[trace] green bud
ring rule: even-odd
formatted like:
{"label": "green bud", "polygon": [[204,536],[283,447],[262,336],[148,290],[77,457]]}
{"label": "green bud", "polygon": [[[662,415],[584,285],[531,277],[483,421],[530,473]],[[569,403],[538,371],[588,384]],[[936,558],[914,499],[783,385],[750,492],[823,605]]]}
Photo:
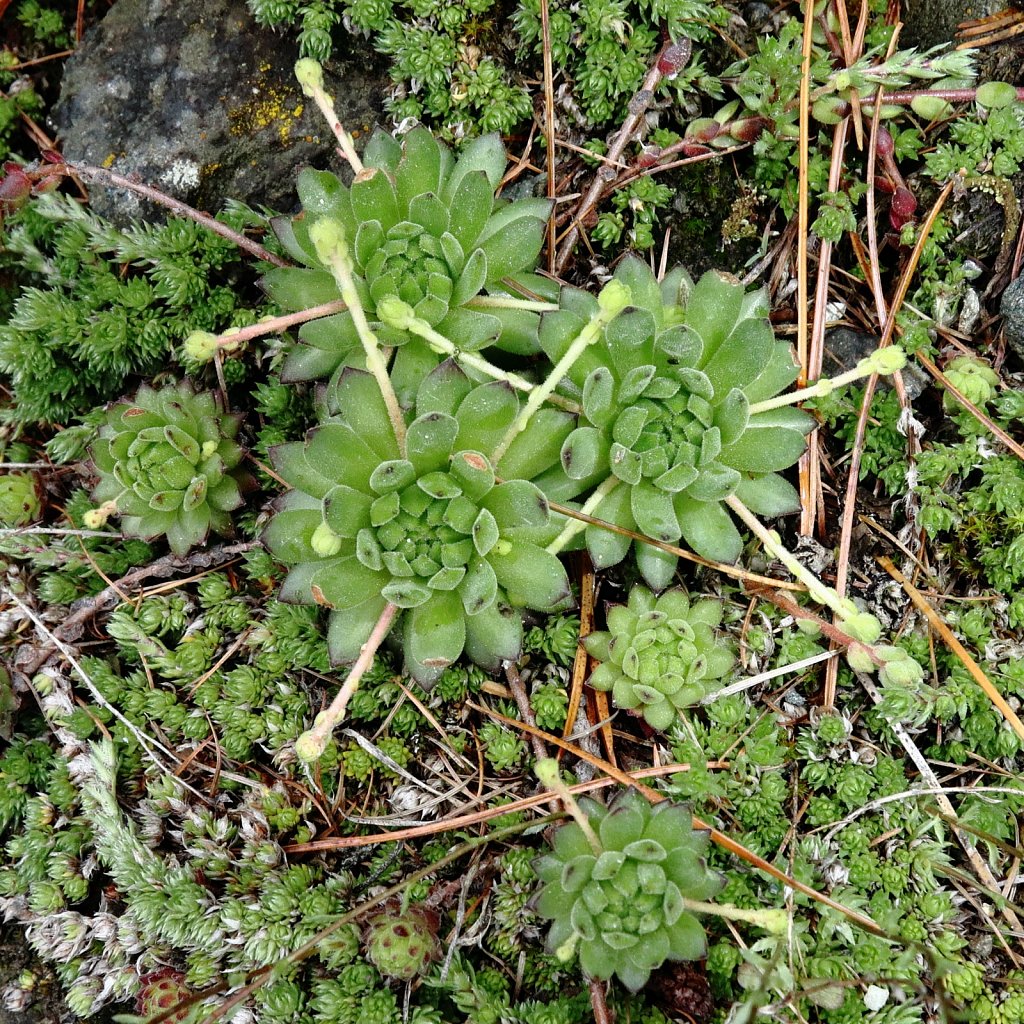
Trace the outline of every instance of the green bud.
{"label": "green bud", "polygon": [[322,217],[315,221],[310,227],[308,232],[310,240],[314,246],[318,257],[324,264],[328,265],[345,259],[347,253],[345,239],[344,228],[340,221],[327,217]]}
{"label": "green bud", "polygon": [[376,309],[377,315],[381,321],[389,326],[399,330],[408,330],[412,323],[417,319],[413,307],[396,296],[390,295],[382,298],[377,304]]}
{"label": "green bud", "polygon": [[855,639],[867,644],[873,644],[881,637],[881,624],[875,616],[868,612],[858,612],[857,614],[843,618],[841,625],[843,631]]}
{"label": "green bud", "polygon": [[315,60],[308,58],[304,58],[297,61],[294,67],[294,74],[305,96],[311,98],[318,92],[322,92],[324,88],[323,71],[321,65]]}
{"label": "green bud", "polygon": [[191,359],[198,362],[206,362],[212,359],[218,350],[218,340],[216,335],[206,331],[193,331],[186,339],[184,345],[185,354]]}
{"label": "green bud", "polygon": [[908,653],[901,648],[895,647],[878,648],[876,652],[883,659],[884,663],[879,670],[879,678],[882,683],[907,686],[915,685],[924,679],[924,669]]}
{"label": "green bud", "polygon": [[295,753],[299,760],[309,763],[318,760],[325,748],[326,743],[310,730],[301,734],[295,742]]}
{"label": "green bud", "polygon": [[866,648],[860,645],[848,647],[846,654],[846,659],[851,668],[856,672],[871,673],[874,671],[875,665],[874,661]]}
{"label": "green bud", "polygon": [[332,557],[338,554],[342,546],[342,540],[331,528],[326,522],[321,522],[314,531],[310,539],[310,544],[315,553],[322,557]]}
{"label": "green bud", "polygon": [[899,346],[893,345],[884,348],[877,349],[862,361],[860,365],[866,373],[874,373],[885,376],[900,370],[906,365],[907,359],[905,353]]}
{"label": "green bud", "polygon": [[616,315],[621,312],[630,304],[632,297],[629,287],[616,278],[611,278],[598,295],[598,303],[601,310],[607,314]]}

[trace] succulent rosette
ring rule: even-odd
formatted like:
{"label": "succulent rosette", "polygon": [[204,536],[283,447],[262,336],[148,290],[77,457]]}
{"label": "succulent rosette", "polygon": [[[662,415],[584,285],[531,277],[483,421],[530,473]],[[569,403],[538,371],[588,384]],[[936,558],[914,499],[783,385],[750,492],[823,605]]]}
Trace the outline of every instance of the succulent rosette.
{"label": "succulent rosette", "polygon": [[[734,494],[756,513],[771,517],[799,508],[797,491],[778,473],[797,462],[813,420],[803,411],[787,407],[758,412],[755,404],[776,395],[794,381],[798,373],[788,344],[776,340],[767,319],[767,304],[762,292],[746,293],[741,283],[711,271],[694,284],[678,269],[660,283],[642,262],[632,257],[620,264],[615,276],[629,287],[633,305],[604,328],[601,338],[574,363],[560,390],[583,405],[580,422],[562,446],[561,467],[536,481],[554,501],[564,501],[600,485],[600,503],[588,510],[596,517],[670,544],[683,539],[697,553],[718,561],[734,562],[741,552],[741,537],[722,501]],[[556,362],[598,307],[595,297],[568,287],[562,293],[559,311],[542,314],[540,341],[549,357]],[[630,538],[591,525],[585,541],[599,569],[618,563],[628,551]],[[669,585],[677,557],[638,542],[637,561],[646,581],[657,590]]]}
{"label": "succulent rosette", "polygon": [[[541,248],[550,202],[545,199],[502,200],[494,196],[506,169],[505,149],[497,133],[469,142],[457,159],[424,128],[415,128],[399,142],[380,130],[371,138],[364,156],[364,166],[348,187],[330,172],[307,169],[300,173],[297,187],[304,212],[298,218],[276,218],[274,228],[283,246],[303,267],[272,269],[263,280],[269,296],[287,310],[300,310],[341,298],[332,270],[321,261],[309,236],[309,227],[323,216],[337,221],[351,251],[356,284],[371,327],[385,345],[413,345],[397,355],[393,376],[400,393],[440,361],[422,341],[379,320],[375,306],[385,297],[397,297],[412,307],[415,316],[468,352],[498,341],[519,352],[536,351],[537,314],[524,309],[471,308],[469,304],[485,290],[507,295],[504,279],[520,277],[527,294],[551,296],[553,285],[530,274]],[[362,355],[356,328],[348,310],[306,323],[299,331],[300,344],[288,355],[281,378],[292,381],[328,376],[348,361],[358,366]]]}
{"label": "succulent rosette", "polygon": [[165,534],[172,551],[179,555],[204,542],[210,531],[229,535],[232,531],[231,511],[242,505],[242,490],[251,485],[251,476],[238,468],[244,452],[235,441],[242,417],[220,412],[212,393],[196,393],[184,382],[157,390],[143,385],[131,402],[116,404],[107,411],[107,420],[91,450],[93,462],[101,478],[91,497],[101,505],[86,517],[95,526],[112,514],[119,514],[124,535],[150,540]]}
{"label": "succulent rosette", "polygon": [[578,803],[595,835],[597,848],[577,822],[566,823],[553,834],[551,852],[534,861],[534,868],[543,885],[534,905],[541,916],[552,920],[546,949],[566,960],[578,949],[580,964],[588,976],[606,981],[614,975],[631,991],[638,991],[665,961],[695,960],[707,955],[706,935],[697,917],[687,909],[687,900],[706,901],[723,887],[724,878],[705,864],[709,834],[694,831],[688,808],[664,800],[652,808],[635,789],[622,790],[608,807],[584,796]]}
{"label": "succulent rosette", "polygon": [[376,381],[364,371],[346,369],[337,380],[330,403],[334,414],[300,442],[282,445],[271,451],[277,472],[294,489],[284,495],[263,539],[271,552],[291,568],[282,588],[281,599],[330,607],[329,646],[334,662],[354,661],[388,602],[404,610],[398,627],[409,672],[427,686],[463,653],[490,670],[519,655],[522,638],[521,608],[552,612],[572,605],[567,576],[558,558],[543,548],[559,530],[541,491],[526,480],[557,461],[562,441],[572,427],[572,416],[557,409],[541,409],[507,449],[496,468],[507,481],[499,484],[489,456],[518,418],[521,405],[515,392],[503,382],[476,385],[451,361],[444,362],[421,382],[403,445],[397,441]]}
{"label": "succulent rosette", "polygon": [[608,631],[596,631],[582,640],[589,654],[601,663],[588,680],[591,686],[602,691],[611,691],[615,706],[639,713],[652,728],[666,731],[675,721],[680,710],[695,705],[720,685],[720,680],[730,671],[736,659],[730,646],[714,632],[722,619],[722,602],[708,598],[692,603],[684,590],[673,587],[658,596],[639,584],[631,589],[627,605],[611,606],[607,616]]}

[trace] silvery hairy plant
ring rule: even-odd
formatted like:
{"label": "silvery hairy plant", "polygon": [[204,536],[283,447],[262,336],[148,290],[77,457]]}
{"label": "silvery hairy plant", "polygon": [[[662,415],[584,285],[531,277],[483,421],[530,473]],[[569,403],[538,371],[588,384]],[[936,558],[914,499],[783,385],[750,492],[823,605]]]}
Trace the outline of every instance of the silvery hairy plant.
{"label": "silvery hairy plant", "polygon": [[[376,307],[386,298],[401,300],[411,308],[416,319],[467,352],[497,343],[520,353],[536,351],[537,316],[524,296],[549,298],[556,290],[552,284],[531,274],[540,250],[550,205],[547,199],[521,199],[511,202],[495,197],[507,164],[501,137],[493,133],[470,142],[457,158],[422,126],[406,134],[400,143],[381,130],[372,136],[350,187],[329,172],[306,169],[299,175],[298,190],[303,209],[299,217],[275,219],[274,228],[287,253],[303,266],[270,270],[262,280],[269,295],[286,310],[302,310],[344,297],[336,265],[310,235],[315,223],[326,218],[335,223],[346,242],[351,277],[369,324],[384,346],[400,346],[391,371],[396,392],[408,402],[418,382],[441,359],[422,339],[379,318]],[[329,376],[345,364],[362,365],[358,329],[349,310],[306,323],[299,331],[299,343],[285,361],[282,378],[293,381]]]}
{"label": "silvery hairy plant", "polygon": [[263,540],[274,555],[291,567],[280,594],[283,600],[320,604],[331,609],[328,641],[334,662],[354,661],[388,604],[401,608],[399,630],[408,670],[421,684],[429,685],[463,653],[490,670],[519,655],[522,637],[521,608],[550,611],[572,605],[568,581],[559,559],[544,548],[558,530],[542,492],[528,480],[556,462],[561,444],[573,426],[570,414],[556,409],[540,409],[495,460],[491,454],[515,426],[520,415],[520,398],[506,382],[474,383],[452,361],[445,361],[421,381],[403,438],[398,438],[377,381],[367,372],[348,368],[339,377],[328,402],[332,414],[302,442],[281,445],[271,452],[276,470],[293,489],[283,496]]}
{"label": "silvery hairy plant", "polygon": [[[584,510],[599,519],[672,545],[682,538],[697,554],[726,563],[738,559],[742,538],[722,502],[734,494],[758,515],[773,516],[799,508],[798,492],[778,473],[794,464],[805,449],[805,435],[814,422],[805,412],[791,408],[758,408],[797,379],[797,368],[788,345],[776,339],[767,320],[767,301],[762,291],[747,293],[741,284],[721,273],[708,272],[695,284],[678,268],[659,282],[641,260],[626,258],[614,276],[629,289],[632,307],[606,325],[599,339],[576,359],[560,386],[561,393],[581,404],[579,423],[563,444],[560,465],[535,481],[553,501],[588,495]],[[597,300],[586,292],[564,287],[558,311],[542,314],[539,340],[548,357],[557,362],[597,307]],[[586,527],[585,542],[598,569],[623,560],[631,538],[593,525]],[[677,556],[638,542],[637,561],[646,581],[657,591],[669,585]]]}

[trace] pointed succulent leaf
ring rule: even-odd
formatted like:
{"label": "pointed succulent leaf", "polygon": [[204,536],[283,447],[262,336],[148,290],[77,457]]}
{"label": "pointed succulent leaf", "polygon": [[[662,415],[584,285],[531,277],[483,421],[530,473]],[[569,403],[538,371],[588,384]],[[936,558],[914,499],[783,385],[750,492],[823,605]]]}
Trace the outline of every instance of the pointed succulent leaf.
{"label": "pointed succulent leaf", "polygon": [[261,286],[271,300],[288,311],[297,311],[339,299],[340,292],[332,274],[324,270],[313,270],[301,268],[283,267],[266,272],[260,282]]}
{"label": "pointed succulent leaf", "polygon": [[393,172],[397,167],[402,155],[402,145],[387,132],[377,127],[371,136],[362,157],[364,165],[388,170]]}
{"label": "pointed succulent leaf", "polygon": [[382,596],[374,595],[363,602],[346,609],[335,610],[329,615],[327,635],[328,650],[332,665],[351,663],[358,658],[361,648],[369,638],[386,605],[386,601]]}
{"label": "pointed succulent leaf", "polygon": [[497,599],[482,610],[466,616],[466,655],[486,670],[493,671],[499,669],[503,661],[515,660],[520,655],[523,637],[522,614],[503,600],[500,595]]}
{"label": "pointed succulent leaf", "polygon": [[459,431],[456,444],[458,450],[473,450],[488,453],[494,450],[516,418],[519,412],[519,401],[511,387],[503,382],[496,381],[475,387],[463,400],[456,414],[459,424]]}
{"label": "pointed succulent leaf", "polygon": [[396,190],[401,210],[411,212],[414,199],[424,193],[437,193],[442,186],[442,146],[426,128],[418,126],[404,136],[400,147],[401,159],[395,164],[389,164],[394,174]]}
{"label": "pointed succulent leaf", "polygon": [[702,338],[704,363],[710,360],[732,330],[739,316],[743,303],[744,289],[738,282],[716,271],[709,271],[697,282],[689,296],[685,312],[685,323]]}
{"label": "pointed succulent leaf", "polygon": [[453,417],[442,413],[432,412],[418,417],[409,426],[406,437],[407,456],[419,476],[448,466],[459,429],[459,422]]}
{"label": "pointed succulent leaf", "polygon": [[482,170],[468,173],[463,178],[450,203],[451,216],[450,231],[464,250],[473,250],[480,235],[492,211],[494,203],[494,194],[485,174]]}
{"label": "pointed succulent leaf", "polygon": [[733,564],[738,558],[742,550],[742,540],[736,527],[729,515],[720,504],[695,501],[679,495],[675,503],[682,535],[688,546],[695,552],[709,559]]}
{"label": "pointed succulent leaf", "polygon": [[357,222],[372,220],[378,220],[386,233],[401,219],[394,187],[388,172],[377,168],[366,167],[355,178],[349,190],[352,210]]}
{"label": "pointed succulent leaf", "polygon": [[499,584],[506,592],[512,605],[539,610],[553,610],[564,606],[572,597],[564,567],[558,558],[541,547],[523,540],[508,544],[506,551],[500,541],[487,557],[495,572]]}
{"label": "pointed succulent leaf", "polygon": [[492,196],[497,189],[504,174],[507,163],[504,145],[496,132],[479,137],[472,141],[463,149],[442,188],[442,198],[452,205],[452,201],[466,176],[479,171],[485,174]]}
{"label": "pointed succulent leaf", "polygon": [[774,333],[766,320],[747,319],[740,321],[710,359],[703,361],[701,368],[713,385],[716,394],[725,395],[733,388],[741,388],[757,378],[768,366],[775,343]]}
{"label": "pointed succulent leaf", "polygon": [[734,494],[755,514],[771,518],[798,510],[800,506],[799,494],[790,482],[774,473],[750,477],[743,477],[737,485]]}
{"label": "pointed succulent leaf", "polygon": [[773,397],[781,392],[796,380],[799,374],[799,368],[794,358],[791,346],[783,342],[776,342],[773,348],[766,366],[756,379],[744,385],[743,389],[751,403],[763,401]]}
{"label": "pointed succulent leaf", "polygon": [[550,518],[550,511],[547,500],[535,485],[524,480],[509,480],[498,485],[483,498],[482,505],[492,512],[501,531],[524,527],[542,527],[548,525]]}
{"label": "pointed succulent leaf", "polygon": [[685,493],[688,498],[704,502],[714,502],[723,500],[733,493],[741,478],[738,470],[713,462],[701,468],[693,481],[685,489]]}
{"label": "pointed succulent leaf", "polygon": [[328,217],[341,223],[347,236],[354,231],[356,222],[352,210],[348,188],[331,172],[306,168],[298,175],[297,188],[298,196],[306,215],[313,219]]}
{"label": "pointed succulent leaf", "polygon": [[[628,535],[618,533],[596,525],[588,525],[585,536],[589,552],[596,568],[603,569],[619,563],[626,555],[632,542]],[[631,513],[629,488],[620,486],[609,493],[594,510],[595,518],[617,525],[626,529],[634,529],[636,525]]]}
{"label": "pointed succulent leaf", "polygon": [[603,432],[592,426],[582,426],[573,431],[566,439],[562,446],[560,457],[562,466],[568,476],[573,479],[585,480],[599,474],[606,474],[609,467],[609,448],[607,439]]}
{"label": "pointed succulent leaf", "polygon": [[[460,306],[481,292],[487,279],[488,270],[486,257],[482,250],[477,249],[471,253],[455,285],[451,298],[451,305]],[[459,338],[455,336],[452,340],[461,345]]]}
{"label": "pointed succulent leaf", "polygon": [[521,479],[532,480],[551,467],[559,463],[561,448],[574,426],[574,418],[569,412],[544,406],[533,415],[525,431],[519,432],[501,459],[497,468],[500,476],[506,479]]}
{"label": "pointed succulent leaf", "polygon": [[406,612],[403,649],[411,672],[420,684],[430,686],[447,667],[455,662],[463,652],[466,638],[465,616],[461,599],[454,591],[437,592],[427,601]]}
{"label": "pointed succulent leaf", "polygon": [[634,254],[628,252],[616,268],[614,277],[629,288],[632,302],[635,306],[654,312],[660,312],[663,302],[660,285],[657,279],[646,263]]}
{"label": "pointed succulent leaf", "polygon": [[656,540],[672,543],[680,537],[680,525],[671,495],[644,481],[631,489],[631,509],[639,531]]}
{"label": "pointed succulent leaf", "polygon": [[502,224],[498,224],[505,211],[491,217],[477,243],[487,258],[488,280],[497,282],[506,276],[535,265],[542,246],[546,227],[548,201],[521,200],[504,209],[509,210],[529,204],[543,204],[544,212],[542,217],[536,216],[532,207],[518,211],[516,217],[506,216]]}
{"label": "pointed succulent leaf", "polygon": [[603,428],[611,422],[615,411],[615,383],[610,371],[604,367],[598,367],[587,376],[583,389],[583,402],[584,412],[590,423]]}
{"label": "pointed succulent leaf", "polygon": [[423,379],[416,393],[416,409],[419,414],[437,412],[454,416],[463,400],[475,386],[454,360],[450,359],[441,363]]}
{"label": "pointed succulent leaf", "polygon": [[475,352],[496,341],[501,333],[501,320],[489,312],[461,307],[448,308],[444,316],[436,325],[437,331],[454,342],[461,351]]}
{"label": "pointed succulent leaf", "polygon": [[432,192],[415,196],[409,204],[408,220],[421,226],[432,235],[439,237],[449,229],[449,213],[447,208]]}

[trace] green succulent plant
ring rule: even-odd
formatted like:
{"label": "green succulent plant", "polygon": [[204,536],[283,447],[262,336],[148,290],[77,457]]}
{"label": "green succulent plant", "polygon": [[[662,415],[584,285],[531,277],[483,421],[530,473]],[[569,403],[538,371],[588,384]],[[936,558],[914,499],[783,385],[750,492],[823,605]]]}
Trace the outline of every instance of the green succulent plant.
{"label": "green succulent plant", "polygon": [[[502,200],[495,197],[506,167],[505,147],[496,133],[468,144],[457,159],[424,128],[416,128],[398,142],[380,130],[371,138],[363,158],[365,165],[348,187],[330,172],[305,169],[297,182],[304,213],[295,219],[276,218],[274,228],[287,252],[305,266],[271,270],[262,281],[269,295],[284,308],[296,311],[339,299],[341,293],[333,273],[309,235],[311,226],[324,217],[336,222],[351,253],[354,279],[371,328],[385,345],[401,346],[391,373],[398,394],[413,394],[417,382],[440,360],[423,341],[377,317],[377,305],[388,296],[411,306],[415,316],[468,352],[498,341],[519,352],[536,351],[537,314],[525,308],[471,307],[484,290],[504,290],[503,280],[518,275],[530,294],[553,295],[551,282],[521,272],[532,269],[540,251],[550,205],[547,199]],[[362,356],[357,329],[349,310],[306,323],[299,331],[300,344],[287,356],[281,379],[295,381],[330,375],[348,361],[360,365]]]}
{"label": "green succulent plant", "polygon": [[0,476],[0,523],[8,527],[17,527],[27,525],[39,517],[42,507],[40,497],[39,481],[34,473],[8,472]]}
{"label": "green succulent plant", "polygon": [[540,490],[526,480],[557,461],[560,444],[573,425],[571,415],[560,410],[540,409],[494,466],[488,456],[519,416],[519,396],[504,382],[475,385],[452,361],[445,361],[420,383],[411,422],[400,445],[375,378],[351,367],[339,376],[328,405],[334,413],[302,442],[281,445],[271,452],[277,472],[294,489],[284,495],[264,535],[265,545],[290,568],[280,599],[330,607],[329,646],[334,663],[353,661],[389,602],[403,610],[400,627],[407,667],[420,684],[429,685],[465,651],[477,663],[492,670],[521,652],[523,607],[549,612],[572,605],[568,581],[560,561],[543,547],[559,529]]}
{"label": "green succulent plant", "polygon": [[425,971],[439,953],[438,935],[439,919],[436,911],[420,906],[411,906],[402,912],[396,907],[375,915],[368,921],[364,937],[368,957],[381,973],[386,977],[408,981]]}
{"label": "green succulent plant", "polygon": [[[798,492],[777,473],[795,463],[806,446],[804,436],[814,422],[805,412],[787,407],[758,411],[756,403],[773,397],[795,380],[798,372],[788,345],[776,340],[767,320],[767,304],[762,291],[746,294],[742,285],[721,273],[708,272],[694,285],[680,268],[659,282],[640,259],[626,258],[615,274],[629,289],[634,306],[607,324],[599,341],[576,360],[562,386],[563,393],[583,404],[579,423],[563,444],[560,467],[536,481],[552,500],[563,501],[597,488],[585,508],[595,517],[670,544],[682,538],[697,554],[729,563],[740,557],[741,537],[722,501],[734,494],[756,513],[772,517],[799,508]],[[597,299],[584,292],[565,287],[560,298],[561,310],[542,314],[539,342],[552,360],[558,360],[597,307]],[[590,525],[586,531],[586,544],[598,568],[618,563],[629,551],[630,537]],[[657,591],[670,584],[677,556],[638,542],[637,561],[646,581]]]}
{"label": "green succulent plant", "polygon": [[729,645],[714,633],[722,618],[722,603],[708,598],[692,604],[686,592],[675,587],[657,597],[645,587],[638,584],[631,589],[627,605],[612,606],[607,613],[608,631],[593,632],[582,641],[588,652],[601,663],[589,679],[590,685],[601,691],[611,691],[616,707],[637,711],[654,730],[669,729],[680,710],[698,703],[728,673],[736,659]]}
{"label": "green succulent plant", "polygon": [[149,540],[165,535],[173,552],[183,554],[204,541],[210,531],[229,535],[233,530],[230,512],[243,504],[242,491],[252,483],[249,475],[238,468],[244,453],[235,440],[242,417],[219,412],[212,393],[196,393],[184,382],[157,390],[143,385],[132,401],[111,407],[90,454],[101,479],[91,498],[101,506],[86,514],[86,525],[98,526],[110,515],[119,514],[124,535]]}
{"label": "green succulent plant", "polygon": [[722,889],[725,880],[706,865],[707,833],[693,831],[691,814],[685,806],[664,801],[652,808],[634,788],[620,792],[609,807],[588,798],[579,799],[579,807],[590,823],[590,837],[576,821],[562,826],[552,835],[552,851],[534,861],[534,869],[543,884],[534,904],[537,914],[553,921],[547,939],[547,951],[567,960],[578,950],[581,967],[590,977],[608,981],[614,974],[631,992],[639,990],[665,961],[695,960],[707,955],[706,933],[696,916],[687,909],[688,901],[705,901]]}

